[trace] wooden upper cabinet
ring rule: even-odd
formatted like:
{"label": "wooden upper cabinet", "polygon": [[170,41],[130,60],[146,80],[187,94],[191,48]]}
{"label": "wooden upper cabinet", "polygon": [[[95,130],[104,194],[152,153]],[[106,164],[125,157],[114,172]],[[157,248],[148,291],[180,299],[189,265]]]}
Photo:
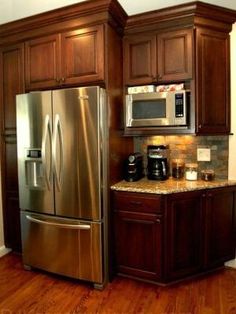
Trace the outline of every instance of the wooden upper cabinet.
{"label": "wooden upper cabinet", "polygon": [[3,135],[14,134],[15,136],[16,130],[16,95],[24,92],[24,44],[18,44],[16,45],[8,46],[0,49],[0,100],[2,116],[2,131]]}
{"label": "wooden upper cabinet", "polygon": [[156,83],[166,81],[179,81],[192,78],[192,57],[193,51],[192,42],[192,30],[186,29],[184,30],[179,30],[156,34],[151,35],[147,34],[131,36],[126,37],[124,41],[124,83],[127,85],[132,85]]}
{"label": "wooden upper cabinet", "polygon": [[46,87],[55,87],[58,83],[60,73],[59,69],[60,61],[59,63],[60,51],[60,46],[59,35],[55,34],[56,35],[47,36],[40,38],[33,39],[25,43],[25,55],[26,57],[25,62],[26,66],[25,70],[26,82],[26,89],[34,89]]}
{"label": "wooden upper cabinet", "polygon": [[137,36],[129,37],[124,40],[124,78],[125,84],[129,85],[146,84],[152,83],[155,78],[156,74],[156,35],[141,35]]}
{"label": "wooden upper cabinet", "polygon": [[26,42],[26,86],[27,90],[53,87],[62,85],[66,85],[100,81],[104,79],[104,38],[103,25],[97,25],[99,26],[90,27],[67,32],[43,37],[30,40]]}
{"label": "wooden upper cabinet", "polygon": [[182,30],[163,33],[158,35],[158,75],[157,79],[160,81],[174,81],[190,79],[192,76],[193,50],[193,31],[186,29],[187,30]]}
{"label": "wooden upper cabinet", "polygon": [[196,38],[197,42],[196,49],[196,132],[199,134],[225,134],[230,132],[230,114],[229,79],[229,35],[225,33],[200,28],[196,30]]}
{"label": "wooden upper cabinet", "polygon": [[65,79],[65,83],[71,84],[98,81],[104,80],[104,42],[103,25],[73,31],[64,33],[61,35],[62,51],[61,50],[62,58],[62,80]]}

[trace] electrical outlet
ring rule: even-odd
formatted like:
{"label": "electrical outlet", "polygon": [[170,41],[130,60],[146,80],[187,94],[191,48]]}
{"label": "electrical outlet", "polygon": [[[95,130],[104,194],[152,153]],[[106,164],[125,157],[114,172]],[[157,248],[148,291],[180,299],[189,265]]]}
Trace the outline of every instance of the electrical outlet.
{"label": "electrical outlet", "polygon": [[211,149],[209,148],[197,148],[197,161],[211,161]]}

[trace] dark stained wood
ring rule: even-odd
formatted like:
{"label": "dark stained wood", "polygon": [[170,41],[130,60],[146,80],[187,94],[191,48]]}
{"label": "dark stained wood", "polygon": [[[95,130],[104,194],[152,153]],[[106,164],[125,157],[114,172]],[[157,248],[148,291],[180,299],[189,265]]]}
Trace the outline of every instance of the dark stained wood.
{"label": "dark stained wood", "polygon": [[67,30],[75,29],[83,27],[86,25],[91,25],[108,22],[115,28],[117,33],[123,34],[123,29],[127,19],[127,15],[126,13],[117,0],[88,0],[77,4],[71,5],[36,15],[0,25],[0,44],[5,45],[11,42],[22,41],[27,40],[33,37],[39,37],[58,32],[63,32]]}
{"label": "dark stained wood", "polygon": [[160,280],[162,262],[161,264],[162,236],[162,228],[161,217],[151,214],[145,214],[134,212],[116,211],[114,215],[115,234],[116,258],[117,267],[116,272],[140,278],[156,281]]}
{"label": "dark stained wood", "polygon": [[128,85],[149,84],[156,80],[156,69],[157,65],[156,50],[156,38],[155,34],[140,34],[137,36],[131,36],[124,39],[124,84]]}
{"label": "dark stained wood", "polygon": [[144,193],[113,191],[112,197],[114,240],[114,268],[117,273],[135,278],[144,279],[161,284],[165,284],[185,279],[191,276],[196,276],[223,266],[226,261],[234,258],[236,243],[235,233],[236,209],[236,187],[223,187],[221,188],[175,193],[161,196]]}
{"label": "dark stained wood", "polygon": [[51,87],[57,86],[60,82],[60,39],[58,34],[53,34],[55,35],[46,36],[30,40],[25,43],[25,72],[26,88],[27,90],[34,89],[38,89],[42,88],[46,86]]}
{"label": "dark stained wood", "polygon": [[30,40],[25,43],[26,47],[26,59],[25,63],[26,81],[26,86],[27,90],[41,89],[66,86],[70,85],[87,84],[104,80],[104,71],[105,66],[104,61],[104,36],[103,25],[93,26],[94,27],[83,28],[63,33],[46,36]]}
{"label": "dark stained wood", "polygon": [[164,81],[180,81],[192,78],[193,54],[193,31],[190,29],[183,29],[185,30],[180,30],[163,33],[160,33],[157,38],[158,42],[158,69],[157,71],[158,75],[157,79],[159,82]]}
{"label": "dark stained wood", "polygon": [[72,313],[110,313],[114,314],[127,313],[180,314],[184,313],[193,314],[206,314],[210,313],[219,314],[234,313],[236,305],[236,270],[232,269],[226,269],[204,277],[169,287],[161,287],[151,284],[134,281],[130,279],[120,277],[116,277],[103,291],[96,291],[87,284],[35,271],[30,272],[23,269],[20,256],[10,254],[0,259],[0,311],[4,313],[55,313],[59,314]]}
{"label": "dark stained wood", "polygon": [[162,216],[158,215],[165,209],[161,207],[162,203],[162,200],[160,196],[139,193],[117,192],[114,191],[113,196],[113,200],[114,216],[113,214],[115,256],[116,272],[154,281],[160,281],[162,273]]}
{"label": "dark stained wood", "polygon": [[184,277],[184,276],[198,272],[201,270],[203,262],[203,241],[204,225],[203,214],[202,195],[202,191],[193,191],[195,192],[178,193],[168,196],[167,211],[167,220],[168,218],[167,228],[166,264],[165,262],[166,274],[168,280],[172,280]]}
{"label": "dark stained wood", "polygon": [[160,213],[164,212],[163,196],[156,194],[138,193],[124,192],[120,192],[114,191],[113,194],[113,206],[114,210],[128,211],[146,213]]}
{"label": "dark stained wood", "polygon": [[[187,25],[192,25],[193,23],[199,26],[206,26],[211,29],[216,29],[221,30],[224,32],[230,32],[232,29],[232,25],[236,19],[236,14],[235,10],[233,10],[213,5],[199,1],[195,1],[186,3],[161,9],[129,16],[126,24],[125,31],[126,34],[144,31],[149,31],[153,30],[171,28],[175,29],[178,27],[180,28]],[[211,21],[208,20],[210,16]]]}
{"label": "dark stained wood", "polygon": [[192,38],[192,30],[185,29],[176,31],[162,32],[155,34],[154,32],[128,36],[124,40],[124,81],[125,85],[138,85],[155,83],[181,81],[192,78],[193,49]]}
{"label": "dark stained wood", "polygon": [[236,211],[235,196],[236,194],[235,189],[229,188],[227,189],[215,189],[207,192],[206,196],[207,200],[206,217],[206,247],[205,266],[209,268],[222,264],[222,261],[233,259],[235,255],[235,227],[235,219]]}
{"label": "dark stained wood", "polygon": [[17,251],[21,251],[20,222],[18,192],[17,160],[16,155],[16,102],[15,97],[16,95],[24,92],[24,44],[17,44],[0,49],[0,98],[1,120],[1,166],[3,206],[5,245]]}
{"label": "dark stained wood", "polygon": [[104,79],[105,66],[104,61],[104,36],[103,25],[96,26],[64,33],[61,34],[61,76],[62,84],[77,84],[94,82],[103,81]]}
{"label": "dark stained wood", "polygon": [[229,34],[199,28],[196,31],[196,109],[196,132],[199,134],[228,134],[230,131],[230,91],[229,80],[230,82],[229,73]]}

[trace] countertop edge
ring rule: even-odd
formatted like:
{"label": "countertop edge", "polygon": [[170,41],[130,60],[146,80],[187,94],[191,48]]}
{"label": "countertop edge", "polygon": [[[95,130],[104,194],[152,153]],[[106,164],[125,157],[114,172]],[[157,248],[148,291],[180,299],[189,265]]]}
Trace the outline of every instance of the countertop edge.
{"label": "countertop edge", "polygon": [[150,181],[146,179],[142,179],[142,180],[134,182],[121,181],[111,186],[111,190],[115,191],[132,192],[140,193],[161,194],[165,194],[163,195],[169,194],[185,192],[198,190],[211,189],[217,188],[224,187],[236,186],[236,181],[232,180],[224,180],[204,181],[200,180],[194,181],[190,181],[184,180],[178,181],[170,179],[166,181],[157,182],[153,181]]}

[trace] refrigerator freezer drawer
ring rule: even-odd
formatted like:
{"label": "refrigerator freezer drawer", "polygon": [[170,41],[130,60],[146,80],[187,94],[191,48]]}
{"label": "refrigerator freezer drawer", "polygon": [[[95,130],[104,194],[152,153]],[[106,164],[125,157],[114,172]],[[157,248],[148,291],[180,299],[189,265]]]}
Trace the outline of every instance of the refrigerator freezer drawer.
{"label": "refrigerator freezer drawer", "polygon": [[30,266],[70,277],[93,282],[97,284],[103,284],[102,251],[102,222],[82,221],[43,215],[22,211],[21,214],[22,236],[23,252],[23,260],[24,264]]}

